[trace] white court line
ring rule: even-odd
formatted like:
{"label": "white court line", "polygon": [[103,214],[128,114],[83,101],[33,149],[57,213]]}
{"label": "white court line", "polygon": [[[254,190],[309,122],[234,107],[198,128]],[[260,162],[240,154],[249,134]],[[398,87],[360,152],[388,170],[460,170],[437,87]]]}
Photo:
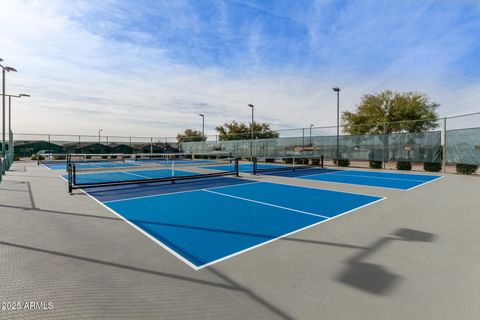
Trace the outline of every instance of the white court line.
{"label": "white court line", "polygon": [[438,176],[438,177],[432,180],[428,181],[425,182],[416,186],[410,188],[405,191],[409,191],[419,187],[427,184],[440,179],[444,178],[444,176]]}
{"label": "white court line", "polygon": [[[262,183],[266,183],[279,185],[295,187],[300,188],[305,188],[310,189],[327,191],[332,192],[344,193],[373,197],[380,197],[377,195],[375,195],[360,193],[348,191],[342,191],[338,190],[326,189],[316,187],[301,185],[303,186],[300,186],[293,184],[280,183],[276,182],[266,181],[262,181]],[[298,178],[290,177],[280,177],[283,178],[290,179],[294,179],[296,180]],[[313,180],[307,179],[305,180],[314,181],[323,182],[325,181],[317,180]],[[400,189],[396,189],[394,190],[398,190]],[[340,183],[343,184],[345,183]]]}
{"label": "white court line", "polygon": [[207,188],[209,190],[220,189],[234,187],[245,185],[249,185],[261,183],[266,183],[262,181],[252,181],[254,182],[249,182],[241,184],[237,184],[231,185],[222,186]]}
{"label": "white court line", "polygon": [[[109,203],[126,201],[140,199],[155,197],[167,196],[168,195],[185,193],[198,191],[205,190],[201,188],[197,189],[173,192],[161,194],[149,195],[136,197],[121,199],[106,201],[102,203]],[[232,187],[240,185],[245,185],[258,183],[262,183],[263,182],[259,182],[255,181],[257,182],[246,183],[235,185],[222,186],[209,188],[207,189],[212,189],[223,188]]]}
{"label": "white court line", "polygon": [[[170,247],[154,237],[112,209],[97,199],[82,189],[79,189],[89,197],[112,213],[120,218],[148,238],[176,257],[194,270],[199,270],[241,254],[268,244],[280,239],[284,238],[307,229],[312,228],[320,224],[363,208],[369,206],[386,199],[386,197],[377,200],[364,205],[342,213],[330,218],[326,217],[326,219],[307,226],[282,235],[256,245],[234,253],[200,266],[197,266],[172,249]],[[313,216],[323,217],[323,216],[312,214]],[[252,182],[255,183],[264,183],[262,182]],[[183,191],[186,192],[193,192],[191,191]],[[216,192],[209,191],[213,193],[218,193]],[[161,194],[156,196],[162,196]]]}
{"label": "white court line", "polygon": [[[407,179],[393,178],[383,177],[371,176],[367,176],[351,174],[338,174],[338,172],[335,173],[339,176],[347,176],[365,178],[380,179],[391,180],[408,181],[421,182],[425,182],[425,180]],[[347,171],[342,171],[345,172],[349,172]],[[405,175],[407,175],[406,173]]]}
{"label": "white court line", "polygon": [[119,171],[119,172],[135,176],[140,177],[147,179],[153,179],[150,177],[142,175],[129,172],[125,171]]}
{"label": "white court line", "polygon": [[205,189],[201,189],[203,191],[223,196],[228,197],[229,197],[241,200],[255,203],[267,206],[269,206],[282,209],[300,213],[319,217],[327,219],[329,219],[329,217],[323,215],[317,214],[295,209],[281,206],[268,203],[251,199],[235,196]]}
{"label": "white court line", "polygon": [[[49,170],[53,170],[52,171],[55,169],[52,169],[44,164],[45,163],[42,163],[40,164]],[[55,170],[57,170],[56,168]],[[61,170],[60,168],[59,170]]]}
{"label": "white court line", "polygon": [[217,263],[252,250],[256,249],[262,246],[266,245],[275,241],[289,236],[307,229],[312,228],[322,223],[336,219],[338,217],[351,213],[355,211],[374,204],[378,202],[382,201],[386,199],[385,197],[364,205],[342,213],[340,214],[307,226],[293,231],[282,235],[276,238],[260,243],[256,245],[234,253],[200,266],[196,267],[196,270],[199,270]]}
{"label": "white court line", "polygon": [[[357,183],[347,182],[331,181],[327,180],[307,179],[304,180],[316,181],[326,183],[331,183],[344,185],[345,184],[356,185],[364,187],[368,187],[384,189],[399,190],[409,190],[395,187],[391,187],[379,186],[369,185]],[[321,176],[324,174],[318,174],[314,175],[304,176],[305,177],[312,177],[317,176]],[[304,179],[305,178],[299,177],[300,179]],[[345,192],[348,193],[352,193],[350,192]]]}
{"label": "white court line", "polygon": [[83,162],[81,162],[77,164],[80,164],[80,167],[85,166],[93,166],[95,168],[103,168],[103,167],[96,165],[93,163]]}
{"label": "white court line", "polygon": [[154,237],[150,234],[139,227],[121,215],[114,210],[110,208],[100,201],[86,192],[82,189],[80,189],[82,192],[99,204],[115,215],[120,218],[148,238],[153,241],[160,246],[186,264],[190,267],[195,270],[201,269],[195,265],[181,255],[176,252],[159,240]]}
{"label": "white court line", "polygon": [[[392,179],[400,181],[407,181],[418,182],[422,181],[423,183],[417,185],[413,187],[407,189],[395,187],[377,186],[349,182],[347,181],[343,182],[337,181],[310,179],[306,179],[308,180],[324,182],[342,184],[348,184],[359,185],[369,187],[379,188],[386,189],[400,190],[409,191],[418,187],[437,180],[441,178],[443,178],[443,175],[429,181],[423,182],[422,180],[410,180],[404,179],[386,178],[383,179]],[[314,175],[304,176],[305,177],[320,177],[324,174],[318,174]],[[376,177],[372,177],[356,176],[354,177],[371,178],[378,178]],[[353,175],[337,175],[340,176],[355,176]]]}

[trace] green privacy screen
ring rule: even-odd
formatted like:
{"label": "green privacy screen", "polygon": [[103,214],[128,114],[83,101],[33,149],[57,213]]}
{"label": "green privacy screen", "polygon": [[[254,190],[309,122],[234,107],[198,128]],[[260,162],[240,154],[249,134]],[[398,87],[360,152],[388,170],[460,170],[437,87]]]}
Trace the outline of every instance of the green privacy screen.
{"label": "green privacy screen", "polygon": [[456,163],[476,165],[480,165],[480,128],[471,128],[467,129],[447,130],[446,135],[446,159],[448,163]]}
{"label": "green privacy screen", "polygon": [[[343,135],[339,137],[339,158],[354,160],[367,160],[383,161],[403,159],[418,162],[441,162],[441,131],[422,133],[399,133],[384,135]],[[323,154],[326,159],[336,159],[337,136],[315,136],[311,138],[295,137],[268,139],[261,139],[253,140],[252,147],[253,155],[259,157],[270,157],[312,154]],[[218,151],[231,152],[233,156],[241,157],[250,156],[251,140],[230,140],[228,141],[184,142],[181,147],[184,152],[199,153]]]}

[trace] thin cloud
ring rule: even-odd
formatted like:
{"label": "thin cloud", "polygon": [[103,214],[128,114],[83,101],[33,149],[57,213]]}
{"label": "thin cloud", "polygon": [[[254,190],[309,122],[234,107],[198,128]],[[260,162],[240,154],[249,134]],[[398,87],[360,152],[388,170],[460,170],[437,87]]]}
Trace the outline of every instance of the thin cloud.
{"label": "thin cloud", "polygon": [[206,133],[214,133],[214,127],[230,120],[249,121],[250,113],[247,103],[255,103],[257,120],[270,122],[276,128],[308,127],[311,122],[317,125],[332,125],[336,120],[335,96],[331,90],[332,86],[341,86],[341,110],[354,108],[363,94],[388,89],[424,92],[442,105],[440,112],[447,115],[476,111],[480,86],[480,68],[477,61],[480,54],[480,9],[476,2],[400,1],[310,1],[278,1],[268,4],[252,1],[82,1],[7,1],[0,12],[0,56],[9,64],[19,69],[19,73],[7,75],[7,90],[11,93],[23,92],[31,94],[33,98],[14,101],[14,129],[18,132],[36,132],[94,134],[100,128],[112,135],[172,136],[186,128],[200,128],[198,113],[206,113]]}

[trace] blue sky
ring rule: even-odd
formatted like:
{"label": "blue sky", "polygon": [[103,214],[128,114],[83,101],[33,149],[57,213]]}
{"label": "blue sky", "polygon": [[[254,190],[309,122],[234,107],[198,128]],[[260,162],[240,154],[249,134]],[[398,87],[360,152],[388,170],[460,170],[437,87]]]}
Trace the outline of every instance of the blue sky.
{"label": "blue sky", "polygon": [[198,128],[201,122],[198,113],[206,114],[207,133],[214,133],[215,126],[231,120],[249,121],[248,103],[256,104],[258,120],[272,123],[273,128],[307,127],[311,123],[318,125],[335,125],[335,97],[330,88],[338,85],[341,89],[341,110],[353,110],[363,94],[381,91],[385,89],[423,92],[441,104],[440,114],[447,115],[479,111],[480,91],[480,1],[452,1],[218,1],[113,1],[21,1],[11,0],[2,4],[0,15],[0,57],[20,71],[8,76],[7,91],[13,94],[23,92],[31,94],[32,98],[15,101],[14,128],[16,132],[38,132],[95,134],[98,128],[111,135],[174,136],[184,128]]}

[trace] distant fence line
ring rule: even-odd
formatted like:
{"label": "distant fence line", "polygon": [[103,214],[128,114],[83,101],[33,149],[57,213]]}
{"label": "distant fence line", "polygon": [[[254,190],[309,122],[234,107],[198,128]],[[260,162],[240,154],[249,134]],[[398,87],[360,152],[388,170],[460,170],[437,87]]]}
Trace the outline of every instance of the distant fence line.
{"label": "distant fence line", "polygon": [[[437,127],[425,132],[411,132],[380,134],[346,135],[342,129],[338,141],[338,158],[362,161],[406,161],[426,163],[461,164],[480,165],[480,112],[433,120]],[[194,142],[188,142],[182,143],[182,150],[186,152],[198,152],[227,151],[236,156],[247,156],[251,155],[264,157],[287,156],[311,154],[323,154],[326,159],[336,160],[337,156],[337,148],[336,125],[326,127],[318,127],[293,129],[278,131],[280,137],[273,139],[249,139],[216,141]],[[375,127],[380,131],[388,132],[390,126],[399,124],[406,128],[421,124],[421,122],[432,122],[432,119],[421,120],[375,123],[366,124],[362,126]],[[340,127],[345,130],[345,125]]]}
{"label": "distant fence line", "polygon": [[141,152],[145,153],[178,152],[178,143],[165,138],[141,137],[100,136],[80,135],[48,134],[27,134],[22,133],[18,134],[14,134],[14,145],[15,155],[23,157],[30,156],[42,150],[49,150],[56,153],[128,153]]}
{"label": "distant fence line", "polygon": [[[261,156],[265,157],[286,156],[305,154],[322,154],[328,159],[335,159],[337,154],[336,126],[312,127],[277,130],[278,138],[250,140],[250,133],[233,136],[222,137],[218,135],[211,135],[204,141],[178,143],[175,137],[98,136],[92,135],[51,134],[31,134],[19,133],[14,136],[15,155],[28,156],[42,150],[51,150],[55,152],[110,153],[154,152],[182,152],[204,153],[219,151],[231,152],[234,156]],[[408,132],[383,134],[392,126],[410,128],[423,122],[431,122],[432,119],[408,121],[387,122],[366,124],[361,126],[373,127],[383,133],[377,134],[349,135],[345,134],[345,126],[340,127],[341,131],[338,150],[339,158],[344,159],[366,161],[380,161],[403,160],[418,162],[480,164],[480,112],[456,116],[440,118],[434,121],[437,127],[425,132]]]}

